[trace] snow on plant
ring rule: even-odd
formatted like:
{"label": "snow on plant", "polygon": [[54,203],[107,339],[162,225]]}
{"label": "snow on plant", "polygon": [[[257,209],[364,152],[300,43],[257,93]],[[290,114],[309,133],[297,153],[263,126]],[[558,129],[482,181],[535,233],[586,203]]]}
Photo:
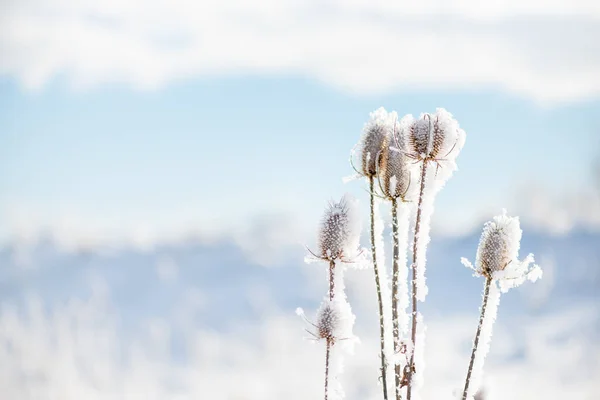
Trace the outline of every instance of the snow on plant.
{"label": "snow on plant", "polygon": [[[358,143],[352,151],[350,161],[358,177],[365,177],[369,185],[370,205],[370,251],[359,250],[360,225],[356,202],[347,196],[329,205],[319,227],[317,252],[306,258],[307,262],[327,261],[329,290],[313,322],[308,320],[301,309],[297,311],[311,325],[308,330],[313,340],[323,340],[326,344],[325,379],[325,397],[343,398],[343,391],[338,380],[334,379],[343,369],[341,352],[331,353],[334,345],[350,352],[358,339],[351,332],[355,319],[344,291],[343,273],[346,266],[373,267],[378,305],[381,362],[380,375],[383,399],[388,400],[388,362],[393,364],[395,400],[419,398],[419,389],[423,385],[425,326],[422,315],[418,310],[418,303],[425,300],[428,291],[425,280],[426,254],[435,197],[457,168],[456,159],[465,144],[465,133],[450,113],[440,108],[432,114],[422,114],[417,120],[408,114],[399,121],[396,112],[388,113],[383,107],[371,113]],[[475,266],[463,257],[462,262],[485,280],[483,303],[464,389],[463,400],[481,397],[479,385],[482,376],[483,362],[488,350],[501,293],[528,280],[534,281],[543,275],[530,253],[522,262],[517,259],[522,233],[517,217],[509,217],[504,212],[485,225],[477,251]],[[380,215],[380,204],[385,201],[391,202],[393,258],[391,288],[387,278],[388,274],[383,255],[383,221]],[[409,292],[408,243],[410,226],[412,229],[412,278]],[[329,374],[334,365],[337,373]],[[411,313],[406,312],[412,301]],[[329,362],[334,356],[336,363]]]}
{"label": "snow on plant", "polygon": [[[384,400],[388,399],[387,378],[387,368],[390,357],[389,341],[386,340],[388,330],[391,325],[391,310],[388,303],[389,295],[389,289],[386,270],[384,266],[382,230],[383,232],[383,223],[379,215],[379,203],[375,189],[375,180],[380,169],[381,153],[384,145],[390,141],[396,127],[398,119],[396,112],[389,113],[382,107],[370,114],[370,120],[365,124],[360,140],[351,153],[350,162],[358,176],[362,176],[366,178],[369,184],[370,202],[370,231],[371,251],[378,305],[380,333],[380,358],[381,362],[380,375]],[[360,165],[358,169],[354,166],[353,159],[357,150],[360,158]],[[395,192],[398,181],[402,176],[396,176],[393,190]],[[403,189],[398,186],[399,191]]]}
{"label": "snow on plant", "polygon": [[394,378],[394,384],[396,399],[401,399],[403,387],[407,385],[410,374],[407,368],[409,363],[408,352],[408,336],[409,318],[407,310],[409,304],[408,287],[408,275],[407,260],[409,220],[409,209],[408,204],[414,193],[411,187],[413,168],[403,149],[404,138],[399,136],[399,123],[395,120],[391,135],[383,142],[379,157],[379,170],[378,177],[380,190],[383,197],[391,202],[392,222],[393,259],[392,272],[392,323]]}
{"label": "snow on plant", "polygon": [[[411,336],[412,351],[409,363],[409,375],[407,379],[407,399],[411,400],[413,388],[412,379],[414,374],[418,374],[417,382],[422,382],[424,363],[416,364],[415,355],[424,350],[418,348],[417,337],[424,338],[425,332],[425,327],[419,328],[418,301],[424,301],[428,291],[425,278],[426,260],[426,251],[430,238],[429,234],[435,196],[457,168],[455,160],[464,145],[466,135],[452,115],[444,109],[438,108],[434,114],[423,114],[416,120],[410,115],[404,116],[400,122],[401,134],[399,144],[400,150],[421,167],[418,182],[419,188],[413,238],[412,271],[412,313]],[[430,164],[435,164],[435,169],[429,168]]]}
{"label": "snow on plant", "polygon": [[473,348],[462,397],[464,400],[473,398],[479,388],[482,376],[484,360],[489,350],[492,334],[493,325],[495,321],[500,300],[500,291],[505,292],[511,288],[518,286],[528,279],[534,282],[542,276],[542,271],[538,265],[529,266],[534,262],[534,254],[530,254],[522,261],[517,260],[522,234],[518,217],[509,217],[504,209],[502,214],[494,217],[492,221],[487,222],[484,226],[477,251],[475,266],[465,258],[460,259],[463,264],[474,271],[476,276],[481,276],[485,278],[485,283],[479,323],[474,341]]}

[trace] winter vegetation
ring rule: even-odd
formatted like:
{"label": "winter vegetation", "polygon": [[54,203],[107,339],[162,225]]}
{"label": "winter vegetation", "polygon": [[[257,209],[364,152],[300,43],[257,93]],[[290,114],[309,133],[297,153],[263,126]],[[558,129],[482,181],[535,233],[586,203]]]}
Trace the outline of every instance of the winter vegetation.
{"label": "winter vegetation", "polygon": [[[369,194],[369,248],[360,248],[361,217],[357,202],[347,195],[338,202],[329,203],[319,227],[317,251],[309,250],[306,262],[322,262],[328,269],[328,291],[313,321],[306,317],[301,309],[296,310],[308,325],[307,331],[311,339],[324,342],[324,400],[345,398],[339,377],[343,370],[343,356],[352,354],[353,347],[358,341],[352,330],[355,319],[344,290],[344,272],[348,267],[373,270],[375,294],[377,298],[380,370],[378,376],[382,399],[408,400],[419,399],[422,387],[436,383],[424,381],[424,355],[426,327],[425,317],[419,310],[419,304],[425,301],[428,293],[426,277],[427,249],[430,239],[430,230],[436,196],[457,169],[456,160],[465,143],[466,135],[450,112],[440,108],[433,113],[423,113],[417,119],[410,115],[399,118],[397,113],[380,108],[372,113],[357,144],[351,152],[350,162],[356,173],[354,177],[365,179]],[[466,367],[462,393],[448,393],[448,398],[480,400],[485,397],[482,381],[485,358],[489,351],[494,323],[497,317],[501,294],[529,280],[533,282],[542,277],[542,270],[534,262],[533,253],[519,261],[519,251],[522,234],[519,218],[509,216],[505,210],[484,225],[474,264],[464,257],[459,261],[473,271],[473,275],[485,279],[479,320],[476,326],[470,362]],[[387,266],[384,255],[385,243],[383,236],[384,224],[381,210],[385,204],[390,205],[392,264]]]}

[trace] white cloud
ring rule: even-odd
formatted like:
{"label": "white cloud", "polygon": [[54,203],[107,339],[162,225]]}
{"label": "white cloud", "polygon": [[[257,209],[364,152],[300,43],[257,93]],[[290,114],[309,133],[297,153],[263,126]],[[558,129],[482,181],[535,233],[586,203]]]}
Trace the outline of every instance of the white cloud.
{"label": "white cloud", "polygon": [[197,2],[189,0],[144,2],[137,0],[115,1],[31,0],[24,2],[2,2],[0,13],[0,72],[17,78],[28,88],[38,88],[55,76],[64,75],[77,87],[83,88],[108,82],[124,82],[143,89],[160,87],[175,81],[201,76],[217,76],[227,74],[298,74],[315,78],[349,91],[362,93],[379,92],[401,87],[496,88],[544,103],[568,102],[597,96],[600,92],[600,43],[594,39],[600,35],[600,7],[596,1],[508,1],[483,3],[472,0],[457,2],[427,1],[421,2],[377,0],[286,1],[264,0],[249,2],[238,0]]}

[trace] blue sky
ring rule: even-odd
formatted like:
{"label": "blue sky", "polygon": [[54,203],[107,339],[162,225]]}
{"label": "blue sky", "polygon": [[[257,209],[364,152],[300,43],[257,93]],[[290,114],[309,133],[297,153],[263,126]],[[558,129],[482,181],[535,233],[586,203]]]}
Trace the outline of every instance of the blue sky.
{"label": "blue sky", "polygon": [[591,117],[600,110],[600,101],[589,101],[543,108],[527,99],[483,90],[433,91],[398,91],[384,95],[352,95],[307,78],[242,76],[198,79],[151,91],[139,91],[116,84],[73,92],[63,80],[55,79],[39,90],[29,91],[7,77],[0,86],[1,159],[0,198],[4,219],[16,210],[36,217],[35,224],[54,225],[68,218],[112,231],[137,229],[219,231],[238,228],[257,215],[285,213],[301,221],[307,217],[315,220],[325,200],[349,191],[364,199],[363,183],[342,184],[341,178],[352,172],[346,159],[371,111],[381,106],[403,113],[417,114],[443,106],[453,113],[467,133],[467,143],[458,160],[460,170],[443,191],[438,205],[440,225],[468,224],[501,207],[512,207],[523,186],[534,184],[555,193],[580,190],[589,181],[592,160],[598,151],[597,125]]}
{"label": "blue sky", "polygon": [[[417,114],[444,107],[453,113],[467,133],[467,144],[458,161],[460,170],[439,197],[436,224],[439,229],[452,233],[467,231],[501,207],[508,207],[542,229],[588,224],[573,203],[590,203],[588,188],[592,160],[600,151],[599,126],[594,117],[600,109],[599,44],[591,38],[598,36],[600,12],[594,2],[581,0],[574,2],[507,1],[490,8],[475,1],[446,3],[442,8],[434,0],[417,5],[400,2],[280,2],[272,0],[183,2],[176,7],[162,0],[140,13],[136,0],[121,2],[58,2],[40,0],[30,3],[6,2],[0,21],[0,214],[3,238],[43,230],[84,231],[93,236],[170,235],[192,230],[207,235],[239,230],[252,219],[271,214],[288,215],[303,230],[318,214],[325,200],[349,191],[364,199],[361,185],[342,185],[340,178],[352,173],[346,159],[371,111],[381,106],[405,114]],[[598,201],[590,209],[594,227],[600,219]],[[550,218],[535,214],[541,208]]]}

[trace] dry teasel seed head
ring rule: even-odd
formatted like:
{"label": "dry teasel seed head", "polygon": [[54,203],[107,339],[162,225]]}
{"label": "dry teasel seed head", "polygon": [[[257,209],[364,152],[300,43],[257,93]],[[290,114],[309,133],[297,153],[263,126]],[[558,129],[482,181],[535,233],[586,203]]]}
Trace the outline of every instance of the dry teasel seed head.
{"label": "dry teasel seed head", "polygon": [[343,298],[336,298],[332,300],[325,299],[322,303],[316,314],[316,319],[314,323],[308,320],[305,315],[303,310],[299,307],[296,311],[312,328],[306,331],[312,336],[312,339],[319,340],[324,339],[333,345],[338,341],[346,341],[347,346],[352,346],[352,343],[357,340],[352,331],[355,320],[355,317],[348,302]]}
{"label": "dry teasel seed head", "polygon": [[399,140],[395,140],[390,136],[385,141],[379,159],[379,172],[378,177],[381,190],[384,196],[390,200],[399,198],[405,202],[409,191],[411,183],[411,168],[410,160],[402,150],[402,144]]}
{"label": "dry teasel seed head", "polygon": [[506,291],[510,288],[518,286],[527,279],[534,281],[541,277],[542,272],[538,265],[528,268],[534,261],[534,257],[531,253],[522,261],[517,260],[522,234],[518,217],[511,217],[506,214],[506,210],[503,210],[502,214],[495,217],[484,225],[477,252],[475,267],[465,258],[461,260],[464,265],[474,270],[476,274],[490,279],[499,280],[501,291]]}
{"label": "dry teasel seed head", "polygon": [[454,167],[454,161],[464,145],[466,135],[464,131],[460,128],[458,123],[449,112],[442,108],[438,108],[434,114],[422,114],[418,120],[414,120],[412,116],[408,115],[401,120],[402,133],[407,147],[407,151],[410,157],[419,161],[433,161],[437,163],[444,162],[451,163]]}
{"label": "dry teasel seed head", "polygon": [[364,126],[362,136],[357,146],[358,146],[361,162],[360,167],[357,171],[359,174],[368,177],[372,177],[376,176],[378,169],[378,161],[379,155],[386,140],[391,134],[393,125],[397,119],[397,114],[394,112],[389,113],[382,107],[370,113],[370,119]]}
{"label": "dry teasel seed head", "polygon": [[325,260],[339,260],[345,262],[351,262],[354,257],[358,255],[360,228],[360,219],[356,210],[356,202],[350,195],[346,195],[338,202],[331,202],[325,212],[321,222],[318,237],[319,254],[313,254],[318,258]]}
{"label": "dry teasel seed head", "polygon": [[338,310],[334,307],[333,307],[331,302],[325,302],[318,311],[316,325],[316,333],[318,338],[328,340],[326,341],[334,342],[336,338],[336,332],[339,328],[340,316]]}

